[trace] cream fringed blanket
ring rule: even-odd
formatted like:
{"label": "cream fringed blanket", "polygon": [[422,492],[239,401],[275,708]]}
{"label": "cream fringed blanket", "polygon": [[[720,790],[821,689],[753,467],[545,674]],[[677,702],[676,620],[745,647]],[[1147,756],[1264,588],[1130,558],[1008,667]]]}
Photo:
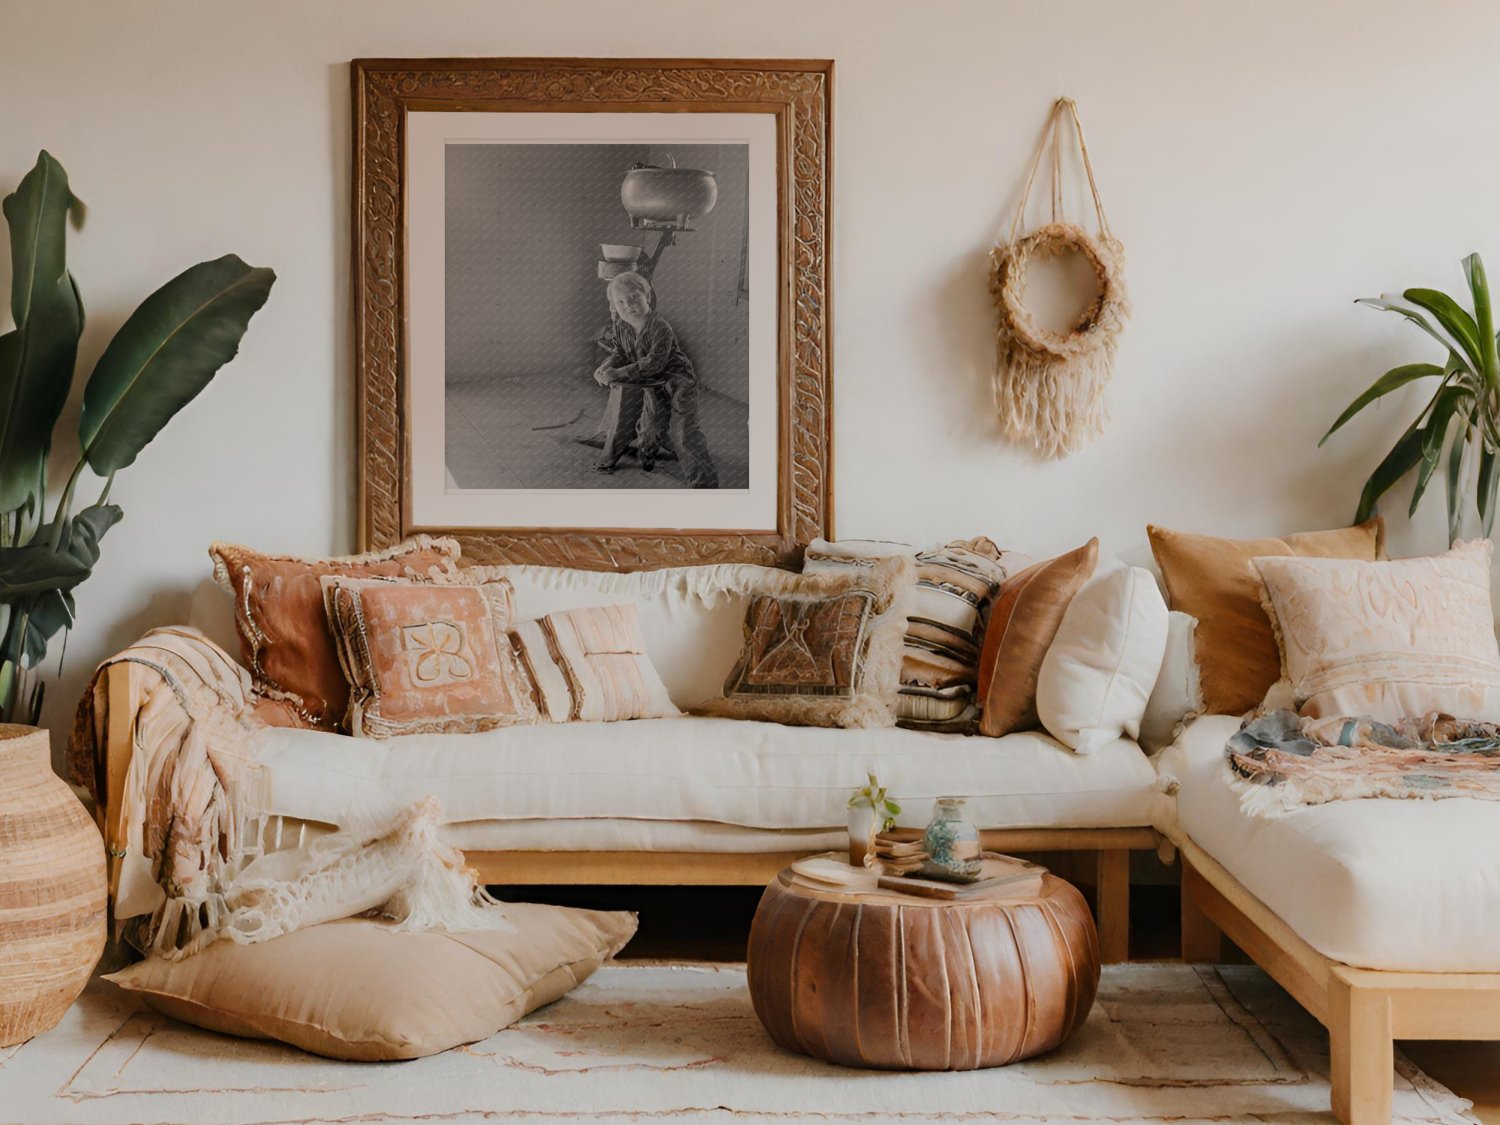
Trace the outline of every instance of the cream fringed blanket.
{"label": "cream fringed blanket", "polygon": [[196,629],[159,628],[100,666],[80,702],[69,747],[69,773],[101,803],[107,787],[104,747],[110,709],[104,670],[127,661],[150,670],[133,726],[134,747],[124,780],[117,831],[106,843],[120,867],[113,914],[133,946],[171,959],[185,956],[224,936],[243,943],[265,940],[306,926],[374,910],[399,920],[403,929],[468,930],[506,926],[499,905],[484,892],[458,852],[437,839],[441,811],[435,799],[419,802],[389,823],[340,825],[337,832],[285,850],[266,849],[280,828],[264,815],[263,772],[254,759],[254,734],[260,727],[248,674]]}

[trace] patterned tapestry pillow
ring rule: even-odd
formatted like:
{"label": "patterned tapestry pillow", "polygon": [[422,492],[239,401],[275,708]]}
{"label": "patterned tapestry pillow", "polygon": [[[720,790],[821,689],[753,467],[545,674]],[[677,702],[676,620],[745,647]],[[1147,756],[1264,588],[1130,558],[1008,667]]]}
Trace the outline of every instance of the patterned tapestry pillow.
{"label": "patterned tapestry pillow", "polygon": [[911,553],[917,561],[917,580],[909,608],[897,708],[897,725],[922,729],[969,730],[979,715],[974,696],[984,624],[994,597],[1007,577],[1031,562],[1013,552],[1002,552],[989,538],[979,537],[921,551],[902,544],[867,541],[815,541],[805,551],[804,573],[820,573],[870,565],[878,558]]}
{"label": "patterned tapestry pillow", "polygon": [[1373,562],[1289,557],[1262,557],[1253,561],[1264,583],[1265,601],[1283,656],[1283,679],[1268,693],[1267,704],[1296,706],[1308,718],[1369,717],[1388,724],[1438,711],[1465,720],[1500,721],[1500,651],[1495,638],[1490,587],[1492,544],[1487,540],[1459,544],[1442,556]]}
{"label": "patterned tapestry pillow", "polygon": [[250,671],[258,694],[283,703],[286,718],[317,729],[338,730],[347,712],[348,688],[326,616],[320,578],[329,575],[356,577],[388,576],[421,579],[453,573],[460,546],[455,540],[418,536],[385,551],[322,559],[267,554],[241,546],[215,542],[210,548],[216,582],[232,596],[243,661]]}
{"label": "patterned tapestry pillow", "polygon": [[908,555],[875,560],[872,565],[777,579],[772,592],[755,594],[748,604],[744,625],[745,641],[739,658],[725,685],[723,698],[704,705],[706,714],[798,725],[850,727],[888,726],[894,722],[907,611],[916,563]]}
{"label": "patterned tapestry pillow", "polygon": [[605,722],[680,715],[645,651],[635,604],[626,603],[553,613],[515,627],[511,639],[534,687],[542,716],[553,722]]}
{"label": "patterned tapestry pillow", "polygon": [[979,672],[978,687],[981,702],[980,733],[995,737],[1040,726],[1035,697],[1041,666],[1074,596],[1095,572],[1099,544],[1096,537],[1082,547],[1053,559],[1038,563],[1008,580],[997,599],[986,631]]}
{"label": "patterned tapestry pillow", "polygon": [[1265,555],[1371,560],[1384,559],[1384,523],[1379,516],[1355,527],[1293,534],[1277,538],[1235,540],[1179,532],[1147,525],[1148,538],[1163,579],[1169,608],[1197,617],[1196,646],[1204,708],[1208,713],[1238,715],[1257,707],[1281,672],[1275,637],[1261,603],[1261,585],[1251,560]]}
{"label": "patterned tapestry pillow", "polygon": [[512,589],[505,580],[475,584],[408,582],[390,579],[355,579],[331,576],[322,579],[327,615],[334,631],[339,657],[350,687],[349,730],[356,736],[383,738],[415,733],[469,733],[540,721],[529,684],[512,651],[508,634]]}

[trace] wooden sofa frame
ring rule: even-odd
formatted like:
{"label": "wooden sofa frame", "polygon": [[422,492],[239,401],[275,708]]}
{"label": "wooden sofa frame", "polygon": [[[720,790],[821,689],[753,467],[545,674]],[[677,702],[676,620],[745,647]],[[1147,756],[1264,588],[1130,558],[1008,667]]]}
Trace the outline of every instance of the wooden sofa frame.
{"label": "wooden sofa frame", "polygon": [[[811,853],[807,850],[760,853],[604,851],[470,851],[464,856],[486,885],[514,886],[599,884],[614,885],[767,885],[786,865]],[[1157,849],[1160,839],[1154,828],[1024,828],[983,831],[982,846],[1000,852],[1094,852],[1094,877],[1101,960],[1108,964],[1128,960],[1130,851]],[[155,674],[140,664],[122,661],[105,669],[109,713],[105,735],[106,785],[98,818],[110,855],[110,902],[118,885],[119,803],[134,747],[135,721],[142,693],[142,677]]]}
{"label": "wooden sofa frame", "polygon": [[1344,1125],[1388,1125],[1391,1113],[1394,1039],[1500,1040],[1500,974],[1377,971],[1355,968],[1320,954],[1191,839],[1178,842],[1182,865],[1182,958],[1191,962],[1219,962],[1222,958],[1222,938],[1227,936],[1327,1028],[1330,1036],[1332,1111]]}

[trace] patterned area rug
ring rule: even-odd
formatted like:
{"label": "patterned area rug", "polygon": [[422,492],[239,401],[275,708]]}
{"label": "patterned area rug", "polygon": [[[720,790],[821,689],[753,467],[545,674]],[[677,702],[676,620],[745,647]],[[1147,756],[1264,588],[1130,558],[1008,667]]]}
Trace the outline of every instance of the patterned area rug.
{"label": "patterned area rug", "polygon": [[[845,1069],[784,1052],[767,1040],[750,1007],[743,968],[624,963],[604,968],[571,995],[484,1042],[419,1061],[384,1064],[336,1063],[275,1044],[221,1037],[157,1016],[106,983],[95,981],[58,1028],[24,1045],[0,1050],[0,1121],[30,1125],[177,1122],[272,1125],[313,1122],[638,1122],[666,1118],[691,1122],[856,1122],[995,1121],[1009,1123],[1273,1122],[1282,1125],[1329,1122],[1326,1034],[1257,969],[1143,965],[1106,967],[1098,1003],[1083,1030],[1056,1052],[1009,1068],[963,1073],[902,1074]],[[1398,1057],[1395,1122],[1473,1123],[1464,1102]]]}

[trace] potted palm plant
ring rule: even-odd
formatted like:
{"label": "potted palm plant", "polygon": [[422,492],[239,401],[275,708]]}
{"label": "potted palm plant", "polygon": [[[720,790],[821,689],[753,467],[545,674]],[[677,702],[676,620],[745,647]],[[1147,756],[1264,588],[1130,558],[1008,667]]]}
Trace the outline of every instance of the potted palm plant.
{"label": "potted palm plant", "polygon": [[[235,354],[251,317],[266,301],[275,278],[272,269],[251,267],[232,254],[190,267],[147,297],[113,336],[86,381],[77,433],[78,457],[49,513],[47,469],[56,427],[73,385],[78,346],[85,319],[80,290],[66,266],[66,230],[70,213],[76,221],[82,212],[62,166],[45,150],[2,207],[10,233],[12,268],[11,312],[16,326],[0,337],[0,722],[35,724],[43,701],[43,683],[32,673],[45,656],[50,641],[74,620],[73,590],[90,575],[100,556],[100,540],[124,515],[108,498],[112,481]],[[76,495],[85,467],[105,481],[97,499],[75,509]]]}
{"label": "potted palm plant", "polygon": [[1438,379],[1432,394],[1368,479],[1361,494],[1355,522],[1362,522],[1375,512],[1379,498],[1411,471],[1417,472],[1408,514],[1414,514],[1440,464],[1444,469],[1449,541],[1458,539],[1470,492],[1485,535],[1490,535],[1496,512],[1496,496],[1500,481],[1500,422],[1500,363],[1492,308],[1485,271],[1478,252],[1462,259],[1473,311],[1443,292],[1419,287],[1356,302],[1399,314],[1430,336],[1447,354],[1443,363],[1409,363],[1387,371],[1345,409],[1319,443],[1323,443],[1368,405],[1409,384],[1424,379]]}

